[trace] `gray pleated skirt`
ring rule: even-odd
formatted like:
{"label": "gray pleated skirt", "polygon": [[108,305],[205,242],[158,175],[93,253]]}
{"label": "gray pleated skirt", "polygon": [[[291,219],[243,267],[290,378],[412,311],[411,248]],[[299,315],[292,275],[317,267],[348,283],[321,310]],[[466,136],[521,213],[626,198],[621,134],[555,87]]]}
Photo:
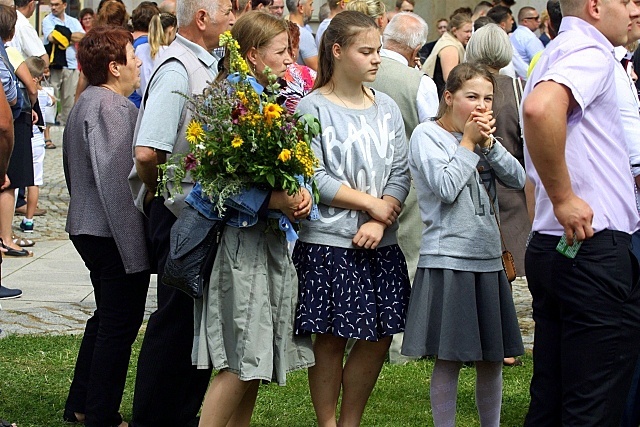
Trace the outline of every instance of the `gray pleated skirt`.
{"label": "gray pleated skirt", "polygon": [[297,300],[297,275],[284,237],[267,228],[266,222],[261,221],[253,227],[239,229],[227,225],[223,234],[209,284],[202,299],[195,302],[194,342],[192,356],[193,364],[201,368],[212,366],[217,370],[227,370],[237,374],[242,381],[259,379],[285,385],[287,372],[314,366],[314,357],[310,337],[294,337],[293,325]]}
{"label": "gray pleated skirt", "polygon": [[428,356],[436,356],[440,359],[454,361],[501,361],[506,357],[513,357],[525,353],[509,284],[503,271],[480,273],[439,269],[430,269],[418,268],[414,281],[408,310],[402,350],[402,354],[415,357]]}

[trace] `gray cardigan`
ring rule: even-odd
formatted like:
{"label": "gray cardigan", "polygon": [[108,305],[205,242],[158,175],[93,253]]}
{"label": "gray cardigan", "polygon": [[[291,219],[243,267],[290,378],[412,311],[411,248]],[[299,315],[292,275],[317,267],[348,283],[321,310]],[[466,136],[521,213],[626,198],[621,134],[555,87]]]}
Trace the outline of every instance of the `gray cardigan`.
{"label": "gray cardigan", "polygon": [[[418,267],[448,269],[463,271],[486,272],[502,270],[500,235],[489,194],[495,202],[495,179],[500,180],[506,187],[521,189],[525,183],[525,171],[519,163],[498,141],[486,156],[459,146],[460,134],[453,135],[440,127],[433,120],[421,124],[415,129],[410,142],[409,164],[416,189],[422,220],[424,224]],[[487,183],[491,189],[485,190]]]}
{"label": "gray cardigan", "polygon": [[150,268],[145,242],[143,215],[135,208],[127,178],[133,166],[131,148],[138,109],[128,99],[110,90],[90,85],[81,95],[69,116],[63,137],[63,162],[66,182],[70,197],[66,231],[71,235],[88,235],[114,238],[127,273],[141,272]]}

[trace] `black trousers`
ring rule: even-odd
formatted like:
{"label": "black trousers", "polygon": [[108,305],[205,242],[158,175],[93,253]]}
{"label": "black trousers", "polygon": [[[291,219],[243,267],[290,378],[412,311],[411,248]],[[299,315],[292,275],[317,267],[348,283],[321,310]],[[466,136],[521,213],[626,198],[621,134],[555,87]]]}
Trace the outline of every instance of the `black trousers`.
{"label": "black trousers", "polygon": [[533,299],[533,318],[535,322],[534,371],[530,388],[531,402],[524,426],[536,427],[551,426],[596,426],[600,427],[619,426],[634,368],[640,349],[640,297],[638,261],[631,251],[631,235],[605,229],[584,242],[575,259],[566,258],[555,250],[560,237],[537,234],[530,241],[525,258],[528,283]]}
{"label": "black trousers", "polygon": [[184,426],[195,418],[200,408],[211,377],[211,369],[197,369],[192,364],[191,359],[194,331],[194,300],[180,291],[162,284],[162,274],[169,250],[170,229],[177,218],[163,205],[164,199],[159,197],[153,200],[148,208],[148,235],[151,247],[151,255],[157,265],[158,277],[158,309],[150,316],[139,356],[133,406],[133,419],[131,425],[137,427]]}
{"label": "black trousers", "polygon": [[69,411],[86,414],[85,425],[89,427],[103,427],[116,426],[122,422],[119,410],[125,385],[132,345],[142,324],[150,276],[148,271],[131,274],[126,273],[114,239],[85,235],[69,236],[89,271],[97,308],[87,323],[75,366],[74,375],[65,407]]}

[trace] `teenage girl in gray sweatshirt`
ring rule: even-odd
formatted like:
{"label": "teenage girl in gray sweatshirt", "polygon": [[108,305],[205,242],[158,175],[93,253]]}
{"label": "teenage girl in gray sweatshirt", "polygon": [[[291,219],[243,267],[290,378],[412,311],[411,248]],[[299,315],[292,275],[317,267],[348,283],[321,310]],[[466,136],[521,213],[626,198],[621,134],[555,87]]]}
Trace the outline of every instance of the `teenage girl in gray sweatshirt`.
{"label": "teenage girl in gray sweatshirt", "polygon": [[409,161],[424,225],[418,268],[415,278],[408,313],[402,353],[409,356],[436,356],[430,390],[431,404],[435,427],[455,425],[458,374],[463,362],[474,362],[477,371],[476,402],[482,426],[499,426],[502,388],[501,368],[504,357],[516,356],[524,352],[509,285],[501,263],[501,240],[496,218],[496,178],[509,188],[523,188],[525,181],[525,172],[517,160],[492,136],[495,120],[492,116],[494,81],[488,70],[478,65],[466,63],[456,66],[450,73],[436,120],[419,125],[411,137]]}
{"label": "teenage girl in gray sweatshirt", "polygon": [[[321,122],[322,132],[311,144],[321,162],[314,175],[320,191],[319,220],[303,223],[293,257],[299,277],[299,302],[296,315],[296,332],[300,334],[316,333],[314,348],[316,365],[309,369],[310,390],[319,426],[334,425],[339,395],[343,389],[339,425],[359,425],[365,406],[385,358],[393,334],[403,331],[406,307],[410,290],[405,259],[396,241],[397,217],[410,186],[404,125],[398,106],[386,95],[364,87],[362,83],[374,81],[380,61],[380,34],[374,20],[359,12],[345,11],[333,18],[324,34],[319,51],[320,67],[313,92],[299,102],[298,112],[314,114]],[[356,341],[343,367],[344,351],[349,337]]]}

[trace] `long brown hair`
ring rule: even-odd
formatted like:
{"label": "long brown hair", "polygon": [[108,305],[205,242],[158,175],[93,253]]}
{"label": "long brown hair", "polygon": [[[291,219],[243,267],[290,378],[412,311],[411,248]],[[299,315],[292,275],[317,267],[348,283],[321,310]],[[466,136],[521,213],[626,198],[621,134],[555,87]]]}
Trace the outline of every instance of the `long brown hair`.
{"label": "long brown hair", "polygon": [[[461,89],[464,83],[475,78],[482,78],[490,82],[495,90],[495,79],[487,67],[477,63],[461,63],[452,69],[446,83],[445,91],[454,94]],[[444,95],[441,97],[436,119],[440,119],[448,111],[449,107],[446,102]]]}
{"label": "long brown hair", "polygon": [[125,27],[128,20],[129,20],[129,16],[126,11],[126,8],[123,3],[115,0],[110,0],[105,2],[98,13],[95,21],[93,27],[108,26],[115,26],[123,28]]}
{"label": "long brown hair", "polygon": [[343,49],[349,47],[360,33],[367,30],[372,30],[380,31],[374,19],[360,12],[347,10],[340,13],[333,18],[322,37],[319,48],[317,77],[313,89],[315,90],[324,86],[331,82],[334,72],[334,63],[335,61],[332,50],[334,44],[338,44]]}

